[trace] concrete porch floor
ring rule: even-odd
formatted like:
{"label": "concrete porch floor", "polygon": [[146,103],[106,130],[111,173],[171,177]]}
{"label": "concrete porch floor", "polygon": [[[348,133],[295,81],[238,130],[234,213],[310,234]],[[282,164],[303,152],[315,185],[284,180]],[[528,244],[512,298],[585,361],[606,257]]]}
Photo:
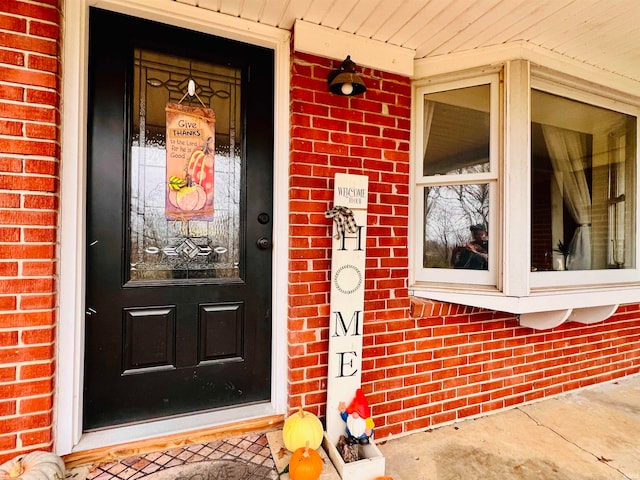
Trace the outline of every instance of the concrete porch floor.
{"label": "concrete porch floor", "polygon": [[[385,441],[378,439],[378,445],[386,460],[386,475],[396,480],[546,480],[640,480],[640,374],[610,383],[590,387],[532,404],[471,420],[465,420],[446,426]],[[254,434],[201,445],[186,445],[182,448],[124,459],[117,462],[80,467],[67,473],[67,478],[77,480],[135,480],[170,467],[215,459],[237,459],[255,466],[253,478],[278,479],[278,473],[287,462],[288,456],[283,456],[280,431],[272,431],[265,434]],[[321,480],[340,479],[324,452],[325,466]],[[286,473],[280,480],[288,480]]]}
{"label": "concrete porch floor", "polygon": [[640,479],[640,376],[636,375],[610,383],[594,386],[529,405],[472,420],[466,420],[428,432],[412,434],[383,443],[379,446],[386,458],[386,474],[397,480],[520,479],[529,480],[552,479],[569,480]]}

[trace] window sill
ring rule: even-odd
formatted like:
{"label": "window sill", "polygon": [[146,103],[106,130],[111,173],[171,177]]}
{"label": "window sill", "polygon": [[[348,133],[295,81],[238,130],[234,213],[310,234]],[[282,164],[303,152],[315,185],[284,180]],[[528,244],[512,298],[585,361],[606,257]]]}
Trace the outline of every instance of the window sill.
{"label": "window sill", "polygon": [[419,298],[517,314],[521,325],[536,329],[552,328],[569,320],[589,324],[605,320],[615,312],[619,304],[640,302],[640,286],[636,285],[627,287],[622,286],[560,291],[537,291],[523,297],[508,296],[494,289],[480,286],[461,285],[455,290],[436,285],[413,285],[410,289],[410,294]]}

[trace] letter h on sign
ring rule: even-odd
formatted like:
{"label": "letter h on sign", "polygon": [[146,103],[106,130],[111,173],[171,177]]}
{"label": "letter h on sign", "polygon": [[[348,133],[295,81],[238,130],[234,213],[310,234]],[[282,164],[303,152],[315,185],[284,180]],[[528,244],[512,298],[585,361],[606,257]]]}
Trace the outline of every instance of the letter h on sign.
{"label": "letter h on sign", "polygon": [[340,242],[340,246],[339,250],[343,251],[347,250],[346,244],[348,240],[352,241],[355,240],[355,244],[352,250],[357,251],[363,251],[362,233],[363,227],[358,225],[357,229],[357,233],[353,236],[345,232],[345,234],[341,235]]}

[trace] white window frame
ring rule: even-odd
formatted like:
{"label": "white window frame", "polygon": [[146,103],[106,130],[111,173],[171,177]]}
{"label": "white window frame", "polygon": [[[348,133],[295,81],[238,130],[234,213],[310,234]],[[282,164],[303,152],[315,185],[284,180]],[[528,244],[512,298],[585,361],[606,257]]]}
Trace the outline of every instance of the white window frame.
{"label": "white window frame", "polygon": [[[489,156],[489,172],[472,174],[439,175],[427,176],[423,175],[423,156],[416,153],[413,164],[414,179],[412,183],[414,187],[416,228],[417,232],[416,241],[413,245],[413,252],[415,279],[419,282],[438,282],[458,284],[465,283],[481,285],[497,288],[498,272],[498,242],[491,242],[493,237],[497,238],[498,226],[497,222],[498,216],[497,211],[499,204],[499,143],[502,136],[500,132],[501,117],[500,106],[500,72],[477,76],[419,87],[416,91],[415,111],[417,119],[423,119],[416,127],[424,131],[424,96],[433,93],[448,91],[464,88],[485,85],[490,86],[490,133]],[[429,187],[464,184],[489,184],[489,223],[488,227],[489,243],[488,270],[478,270],[443,268],[424,268],[422,258],[424,235],[424,190]],[[424,152],[424,135],[416,135],[415,152]]]}
{"label": "white window frame", "polygon": [[[589,78],[580,67],[550,62],[554,69],[546,67],[540,52],[517,48],[515,56],[505,59],[503,50],[483,56],[491,63],[470,65],[474,60],[466,57],[461,61],[438,62],[431,60],[416,67],[416,73],[423,76],[413,81],[412,152],[410,202],[410,258],[409,290],[412,295],[433,300],[462,304],[517,314],[521,324],[538,328],[549,328],[568,320],[590,323],[603,320],[614,312],[620,303],[640,302],[640,234],[635,237],[636,268],[614,269],[573,272],[530,272],[531,203],[530,190],[531,166],[531,88],[637,117],[636,149],[640,148],[640,97],[622,81],[613,76],[606,86],[576,77]],[[499,175],[496,184],[497,199],[491,199],[490,207],[495,214],[490,227],[491,256],[499,263],[493,267],[497,278],[492,286],[466,275],[459,283],[449,276],[459,272],[442,273],[422,268],[423,186],[430,183],[417,173],[422,173],[424,93],[452,88],[459,81],[474,85],[483,75],[503,71],[504,82],[500,86],[499,111],[502,116],[497,146],[500,153],[497,162]],[[640,152],[636,150],[635,194],[634,200],[636,229],[640,227]],[[456,72],[446,73],[455,64]],[[436,72],[432,78],[426,76],[430,71]],[[606,77],[595,75],[601,81]]]}

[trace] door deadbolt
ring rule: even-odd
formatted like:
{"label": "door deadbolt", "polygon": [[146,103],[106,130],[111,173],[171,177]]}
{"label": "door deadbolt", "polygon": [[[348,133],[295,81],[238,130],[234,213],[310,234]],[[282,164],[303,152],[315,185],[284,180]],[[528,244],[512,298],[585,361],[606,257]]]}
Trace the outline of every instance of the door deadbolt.
{"label": "door deadbolt", "polygon": [[268,238],[264,237],[262,237],[257,240],[256,245],[257,243],[258,248],[265,250],[271,247],[271,242]]}

